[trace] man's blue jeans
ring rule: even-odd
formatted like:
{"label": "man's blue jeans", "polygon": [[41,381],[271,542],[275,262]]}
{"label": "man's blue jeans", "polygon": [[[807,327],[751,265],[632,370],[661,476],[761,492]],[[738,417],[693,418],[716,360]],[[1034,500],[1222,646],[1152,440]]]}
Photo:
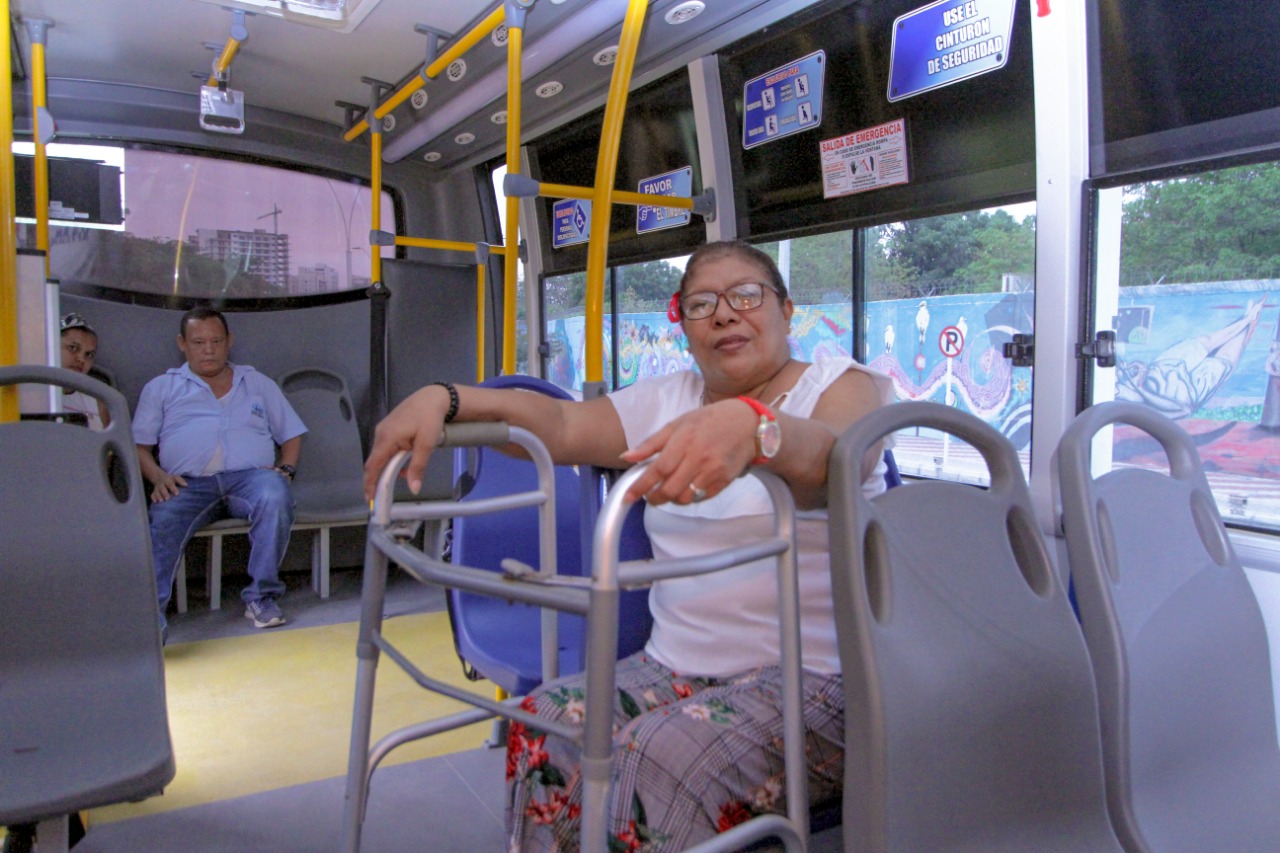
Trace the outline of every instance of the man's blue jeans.
{"label": "man's blue jeans", "polygon": [[286,586],[278,579],[278,570],[285,555],[294,518],[294,503],[288,479],[274,469],[246,469],[207,476],[187,476],[178,496],[150,505],[150,527],[154,569],[156,574],[159,608],[162,620],[171,596],[177,567],[187,542],[203,526],[226,517],[249,519],[250,553],[248,567],[251,583],[241,592],[245,603],[283,594]]}

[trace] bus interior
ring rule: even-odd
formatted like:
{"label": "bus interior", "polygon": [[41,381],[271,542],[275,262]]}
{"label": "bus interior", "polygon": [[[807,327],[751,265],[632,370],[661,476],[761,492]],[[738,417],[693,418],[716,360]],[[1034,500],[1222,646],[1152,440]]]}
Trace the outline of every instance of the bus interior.
{"label": "bus interior", "polygon": [[[422,385],[536,376],[579,400],[694,366],[685,337],[667,313],[688,257],[704,241],[745,240],[776,260],[796,305],[789,340],[794,358],[851,357],[890,377],[898,401],[936,403],[979,418],[1012,446],[1026,482],[1029,512],[1064,592],[1073,581],[1054,451],[1080,412],[1116,400],[1158,411],[1191,437],[1212,498],[1195,516],[1218,518],[1261,616],[1272,721],[1280,698],[1280,444],[1280,200],[1279,7],[1188,0],[711,0],[0,0],[9,13],[9,217],[0,295],[0,365],[58,365],[58,317],[75,312],[101,337],[92,376],[115,388],[133,411],[146,382],[183,362],[174,340],[184,310],[211,303],[229,317],[233,359],[276,379],[303,374],[339,389],[347,417],[311,447],[339,448],[300,463],[325,467],[325,511],[296,526],[283,566],[290,622],[282,631],[255,632],[238,613],[236,596],[249,545],[242,526],[203,530],[188,546],[163,655],[177,775],[162,796],[87,810],[77,851],[312,851],[343,846],[361,587],[373,537],[358,476],[378,422]],[[373,777],[363,828],[364,850],[505,850],[502,742],[485,721],[399,749]],[[893,459],[906,484],[994,485],[983,453],[944,430],[914,425],[893,435]],[[444,591],[391,571],[385,607],[409,645],[461,684]],[[1171,470],[1159,440],[1121,421],[1093,440],[1094,472]],[[391,699],[373,712],[374,734],[449,711],[449,700],[422,699],[408,676],[381,674]],[[0,423],[59,412],[56,392],[0,388]],[[426,474],[425,497],[448,501],[458,488],[452,453],[436,453]],[[852,849],[837,816],[795,849]],[[965,550],[964,530],[926,529],[921,536]]]}

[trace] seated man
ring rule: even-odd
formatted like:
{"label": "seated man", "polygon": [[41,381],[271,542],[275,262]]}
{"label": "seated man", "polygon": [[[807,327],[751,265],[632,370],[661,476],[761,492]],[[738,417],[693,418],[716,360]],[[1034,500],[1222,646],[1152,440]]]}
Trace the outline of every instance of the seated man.
{"label": "seated man", "polygon": [[286,550],[295,511],[290,487],[306,428],[275,383],[251,367],[227,362],[232,339],[224,315],[210,307],[197,307],[183,314],[177,343],[188,362],[150,381],[142,391],[132,426],[143,475],[151,485],[150,529],[162,627],[178,563],[191,536],[204,525],[228,516],[250,520],[249,586],[242,591],[246,614],[258,628],[276,627],[286,621],[276,600],[285,589],[277,574]]}

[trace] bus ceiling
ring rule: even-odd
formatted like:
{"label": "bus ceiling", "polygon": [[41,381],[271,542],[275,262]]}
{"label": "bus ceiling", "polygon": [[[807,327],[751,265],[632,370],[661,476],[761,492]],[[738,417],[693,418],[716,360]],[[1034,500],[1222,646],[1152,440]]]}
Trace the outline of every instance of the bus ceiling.
{"label": "bus ceiling", "polygon": [[[441,172],[494,159],[504,151],[507,77],[506,25],[496,27],[428,80],[423,76],[429,64],[489,17],[511,6],[524,7],[523,43],[522,136],[531,139],[603,105],[628,0],[466,0],[426,5],[410,0],[224,0],[158,4],[150,0],[115,0],[108,4],[85,4],[77,0],[12,0],[15,17],[50,21],[46,50],[48,78],[55,87],[59,80],[87,80],[200,95],[204,83],[208,130],[243,132],[245,111],[261,107],[350,129],[408,85],[415,90],[378,118],[384,135],[383,158],[388,164],[409,158]],[[632,86],[644,85],[818,2],[814,0],[736,0],[732,3],[697,0],[654,0],[649,3]],[[24,27],[17,27],[18,48],[28,56],[32,45]],[[319,10],[319,17],[300,14],[307,9]]]}

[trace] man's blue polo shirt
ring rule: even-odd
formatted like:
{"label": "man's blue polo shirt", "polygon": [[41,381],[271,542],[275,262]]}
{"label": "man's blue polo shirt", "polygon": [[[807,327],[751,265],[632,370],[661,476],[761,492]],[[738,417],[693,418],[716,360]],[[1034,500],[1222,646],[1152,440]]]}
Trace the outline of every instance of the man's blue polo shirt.
{"label": "man's blue polo shirt", "polygon": [[232,390],[221,400],[217,399],[206,382],[191,372],[187,363],[149,381],[142,391],[133,421],[134,442],[144,446],[158,446],[160,468],[173,475],[201,476],[220,445],[222,450],[222,470],[231,471],[273,466],[276,458],[275,446],[308,431],[275,382],[250,366],[229,364],[233,370]]}

